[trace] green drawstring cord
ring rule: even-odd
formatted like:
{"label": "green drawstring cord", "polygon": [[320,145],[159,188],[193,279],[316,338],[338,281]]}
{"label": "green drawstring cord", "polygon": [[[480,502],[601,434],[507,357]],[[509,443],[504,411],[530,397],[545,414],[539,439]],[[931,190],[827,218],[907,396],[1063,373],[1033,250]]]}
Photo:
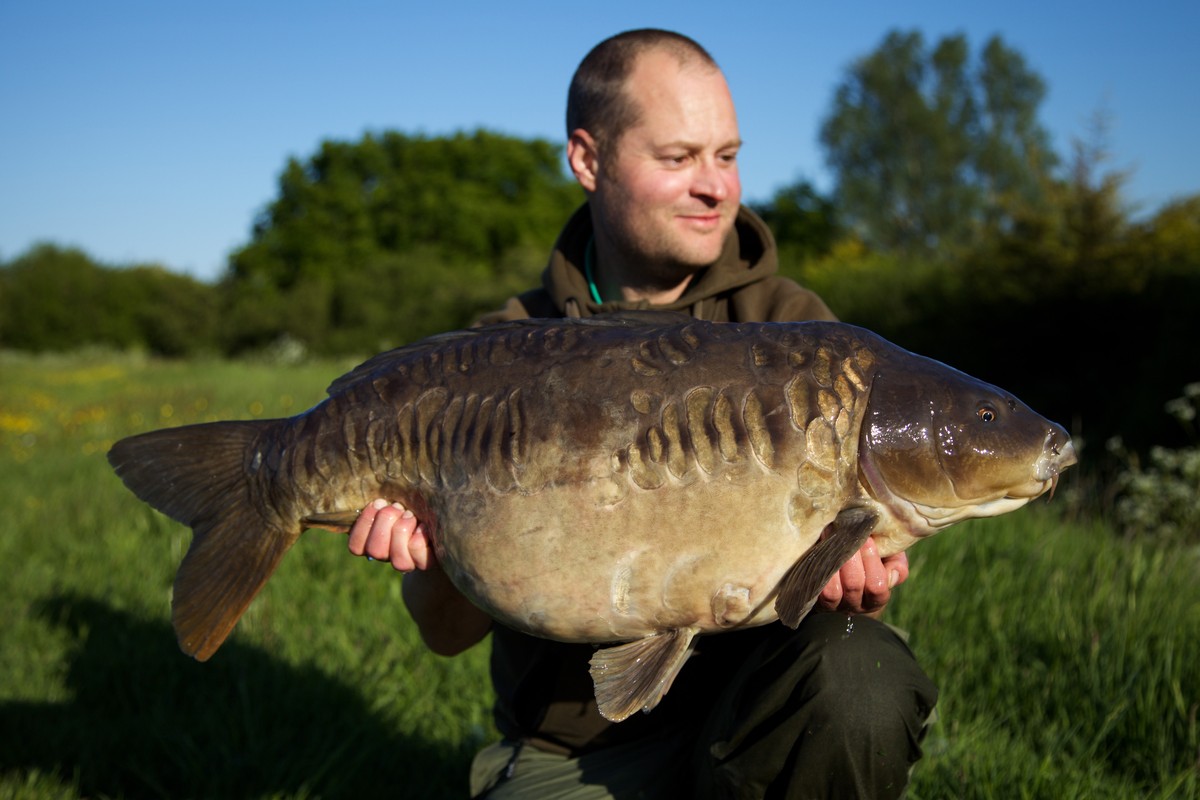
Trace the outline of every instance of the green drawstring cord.
{"label": "green drawstring cord", "polygon": [[594,242],[594,236],[590,237],[585,250],[585,275],[592,300],[598,305],[602,304],[602,299],[593,278]]}

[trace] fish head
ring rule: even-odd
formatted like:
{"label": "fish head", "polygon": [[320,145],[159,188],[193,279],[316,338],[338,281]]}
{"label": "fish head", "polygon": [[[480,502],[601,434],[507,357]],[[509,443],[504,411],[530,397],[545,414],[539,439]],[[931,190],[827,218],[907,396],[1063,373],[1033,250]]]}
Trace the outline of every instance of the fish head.
{"label": "fish head", "polygon": [[871,494],[883,504],[894,508],[916,536],[930,533],[966,518],[994,516],[1013,510],[1056,486],[1061,471],[1078,461],[1074,447],[1065,429],[1041,416],[1011,394],[930,359],[907,354],[908,359],[881,366],[873,381],[859,452],[860,473]]}

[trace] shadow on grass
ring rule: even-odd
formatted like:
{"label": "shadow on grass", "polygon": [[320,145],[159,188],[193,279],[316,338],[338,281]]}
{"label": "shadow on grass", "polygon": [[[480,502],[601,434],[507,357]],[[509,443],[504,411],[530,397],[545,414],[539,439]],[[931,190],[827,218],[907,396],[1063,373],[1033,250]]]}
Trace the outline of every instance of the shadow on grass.
{"label": "shadow on grass", "polygon": [[317,670],[283,663],[261,650],[231,642],[222,649],[221,657],[203,665],[182,656],[171,644],[175,636],[166,622],[148,621],[85,597],[59,596],[42,603],[37,612],[52,623],[68,627],[81,639],[64,676],[73,698],[63,703],[0,703],[0,771],[40,771],[75,785],[82,796],[243,798],[284,795],[317,795],[325,798],[379,796],[414,798],[465,797],[466,778],[475,742],[453,747],[414,739],[398,732],[395,723],[369,707],[358,689]]}

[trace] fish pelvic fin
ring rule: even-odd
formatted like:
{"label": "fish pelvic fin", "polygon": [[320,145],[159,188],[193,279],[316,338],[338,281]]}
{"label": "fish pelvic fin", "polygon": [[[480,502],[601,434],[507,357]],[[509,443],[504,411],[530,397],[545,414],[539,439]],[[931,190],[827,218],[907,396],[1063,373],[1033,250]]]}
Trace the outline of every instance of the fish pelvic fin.
{"label": "fish pelvic fin", "polygon": [[776,603],[776,612],[783,623],[795,629],[815,604],[820,592],[841,566],[861,548],[876,526],[879,516],[876,511],[861,507],[852,507],[841,511],[827,528],[825,537],[802,556],[785,574],[780,583]]}
{"label": "fish pelvic fin", "polygon": [[193,539],[177,573],[173,587],[172,620],[181,650],[203,662],[215,653],[301,532],[299,521],[289,527],[264,515],[251,499],[251,483],[248,468],[250,450],[279,420],[210,423],[150,432],[118,441],[109,452],[108,460],[127,487],[144,502],[193,530]]}
{"label": "fish pelvic fin", "polygon": [[336,533],[348,534],[361,513],[361,509],[351,509],[328,512],[321,512],[310,514],[303,518],[302,523],[304,527],[327,530]]}
{"label": "fish pelvic fin", "polygon": [[598,708],[602,716],[613,722],[620,722],[639,710],[650,711],[658,704],[690,655],[696,630],[692,628],[682,628],[667,631],[628,643],[598,650],[589,662]]}

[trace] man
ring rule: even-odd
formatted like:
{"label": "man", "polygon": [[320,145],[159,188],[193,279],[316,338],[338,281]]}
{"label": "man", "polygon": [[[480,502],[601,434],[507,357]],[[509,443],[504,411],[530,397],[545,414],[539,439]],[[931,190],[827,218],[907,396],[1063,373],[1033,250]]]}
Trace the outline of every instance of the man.
{"label": "man", "polygon": [[[350,552],[389,561],[405,575],[402,595],[426,642],[436,652],[452,656],[493,633],[492,678],[497,692],[496,723],[505,740],[479,753],[472,771],[472,794],[493,797],[885,797],[901,795],[937,692],[898,636],[871,617],[814,612],[794,631],[778,624],[705,638],[658,708],[615,725],[597,713],[586,663],[594,648],[535,639],[494,623],[454,588],[435,561],[422,525],[410,512],[381,500],[364,511],[350,534]],[[816,295],[777,275],[773,239],[761,220],[741,206],[737,159],[741,141],[726,79],[706,51],[686,36],[645,29],[620,34],[596,46],[580,65],[571,84],[567,110],[568,162],[589,200],[565,225],[543,277],[543,286],[519,296],[484,322],[525,317],[586,316],[606,311],[649,307],[682,311],[717,322],[834,319]],[[903,554],[881,561],[870,540],[822,592],[821,606],[850,613],[878,614],[909,570]],[[713,524],[736,530],[736,521],[713,519]]]}

